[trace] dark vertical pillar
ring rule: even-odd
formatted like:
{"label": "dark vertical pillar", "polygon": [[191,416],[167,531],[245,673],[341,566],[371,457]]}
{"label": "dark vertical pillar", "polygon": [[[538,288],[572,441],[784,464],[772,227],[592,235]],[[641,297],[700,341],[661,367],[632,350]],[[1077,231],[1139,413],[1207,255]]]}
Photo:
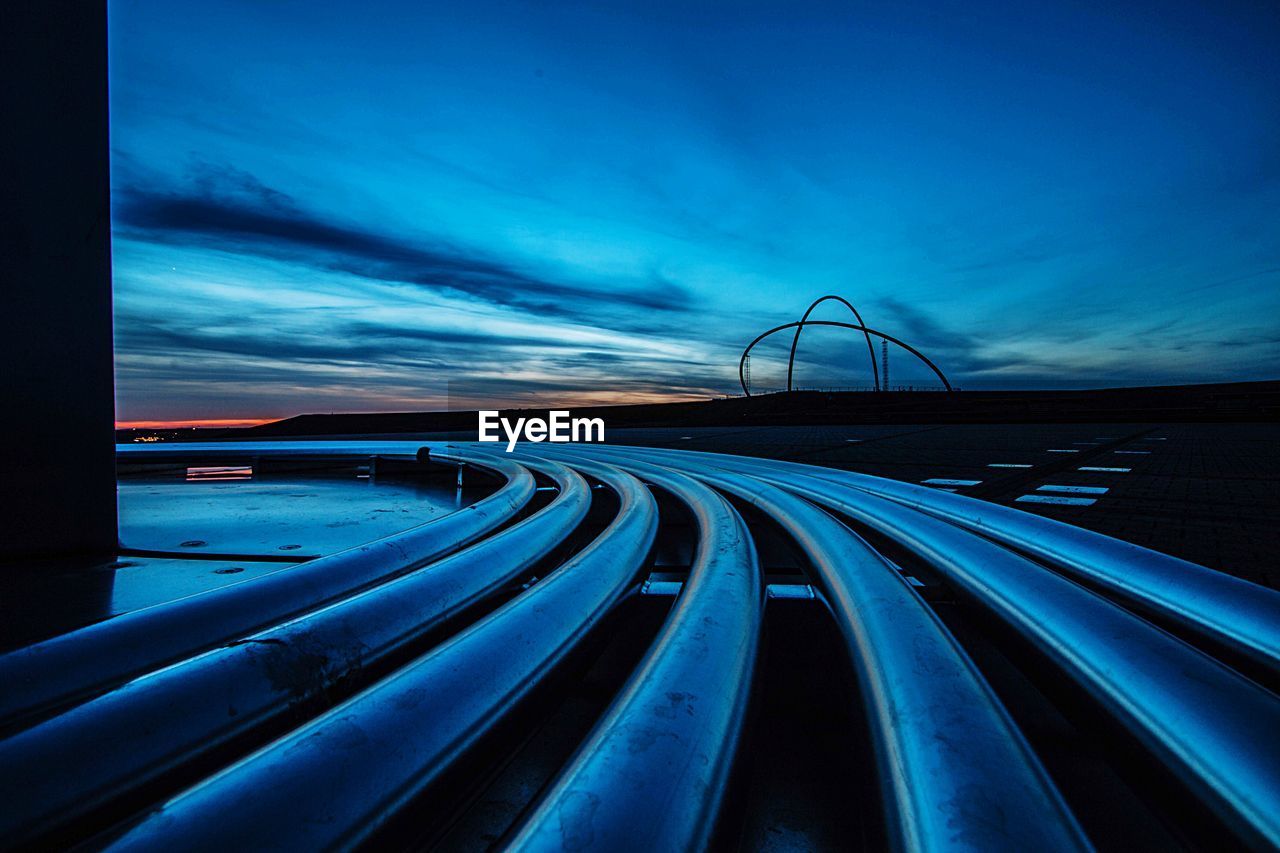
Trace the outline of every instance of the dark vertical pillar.
{"label": "dark vertical pillar", "polygon": [[0,34],[5,80],[0,92],[4,125],[0,132],[0,354],[0,391],[3,403],[4,464],[0,466],[0,557],[40,556],[111,551],[117,539],[113,434],[114,420],[110,248],[106,3],[99,0],[17,0],[5,3]]}

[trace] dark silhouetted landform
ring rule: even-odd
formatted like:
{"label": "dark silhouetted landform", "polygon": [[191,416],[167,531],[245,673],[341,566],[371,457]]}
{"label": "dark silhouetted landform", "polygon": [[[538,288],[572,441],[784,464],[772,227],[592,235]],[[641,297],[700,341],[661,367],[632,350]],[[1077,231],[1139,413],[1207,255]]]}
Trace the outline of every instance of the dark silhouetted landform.
{"label": "dark silhouetted landform", "polygon": [[[810,424],[938,423],[1241,422],[1273,420],[1280,416],[1280,381],[1082,390],[1017,391],[955,391],[834,392],[800,391],[686,402],[572,408],[576,415],[604,418],[608,428],[639,427],[754,426]],[[253,427],[232,429],[120,430],[121,441],[141,435],[162,434],[165,439],[206,440],[219,437],[258,438],[475,431],[477,419],[476,411],[327,414],[306,414]],[[503,414],[545,415],[547,409],[503,409]]]}

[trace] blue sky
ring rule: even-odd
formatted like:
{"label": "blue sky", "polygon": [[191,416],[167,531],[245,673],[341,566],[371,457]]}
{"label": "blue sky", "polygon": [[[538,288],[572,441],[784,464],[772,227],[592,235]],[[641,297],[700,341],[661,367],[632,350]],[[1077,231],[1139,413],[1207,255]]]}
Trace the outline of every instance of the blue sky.
{"label": "blue sky", "polygon": [[[1273,3],[589,3],[204,2],[118,0],[110,5],[118,416],[122,421],[263,418],[299,413],[653,400],[736,392],[740,348],[764,328],[797,319],[811,299],[833,292],[852,300],[869,324],[922,348],[963,388],[1070,387],[1278,378],[1280,371],[1280,7]],[[868,382],[865,347],[850,331],[806,330],[795,375],[799,386],[841,386]],[[752,354],[757,388],[785,382],[785,335]],[[927,376],[900,352],[891,354],[895,383]],[[844,319],[832,304],[814,318]]]}

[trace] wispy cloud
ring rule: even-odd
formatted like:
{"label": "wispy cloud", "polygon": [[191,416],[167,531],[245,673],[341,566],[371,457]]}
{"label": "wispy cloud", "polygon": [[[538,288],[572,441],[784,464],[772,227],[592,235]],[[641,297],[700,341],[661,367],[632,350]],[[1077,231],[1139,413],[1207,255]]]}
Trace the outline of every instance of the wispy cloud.
{"label": "wispy cloud", "polygon": [[545,316],[633,328],[650,326],[658,319],[650,315],[687,311],[693,302],[688,291],[659,275],[640,282],[572,283],[524,272],[515,265],[425,237],[417,239],[376,232],[303,207],[292,196],[270,187],[241,169],[203,165],[182,186],[159,188],[137,184],[119,187],[115,192],[114,217],[118,233],[128,238],[182,245],[194,245],[297,262],[375,280],[408,284],[436,291],[465,295],[494,304]]}

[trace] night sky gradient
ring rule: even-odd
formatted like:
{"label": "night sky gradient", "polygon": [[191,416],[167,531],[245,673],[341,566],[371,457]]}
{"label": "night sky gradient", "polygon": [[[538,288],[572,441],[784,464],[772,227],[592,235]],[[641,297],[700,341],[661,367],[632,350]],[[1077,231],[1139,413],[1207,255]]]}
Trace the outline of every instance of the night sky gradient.
{"label": "night sky gradient", "polygon": [[[849,297],[870,324],[920,347],[962,388],[1081,387],[1280,378],[1280,3],[1009,3],[1005,2],[717,3],[262,2],[117,0],[111,4],[112,161],[118,416],[122,422],[276,418],[301,413],[661,400],[737,392],[737,355],[758,331],[793,319],[825,292]],[[796,374],[799,386],[846,386],[869,382],[864,341],[845,329],[806,330]],[[782,385],[788,339],[782,334],[752,354],[756,387]],[[929,375],[894,353],[894,384]],[[814,319],[846,319],[833,303]]]}

